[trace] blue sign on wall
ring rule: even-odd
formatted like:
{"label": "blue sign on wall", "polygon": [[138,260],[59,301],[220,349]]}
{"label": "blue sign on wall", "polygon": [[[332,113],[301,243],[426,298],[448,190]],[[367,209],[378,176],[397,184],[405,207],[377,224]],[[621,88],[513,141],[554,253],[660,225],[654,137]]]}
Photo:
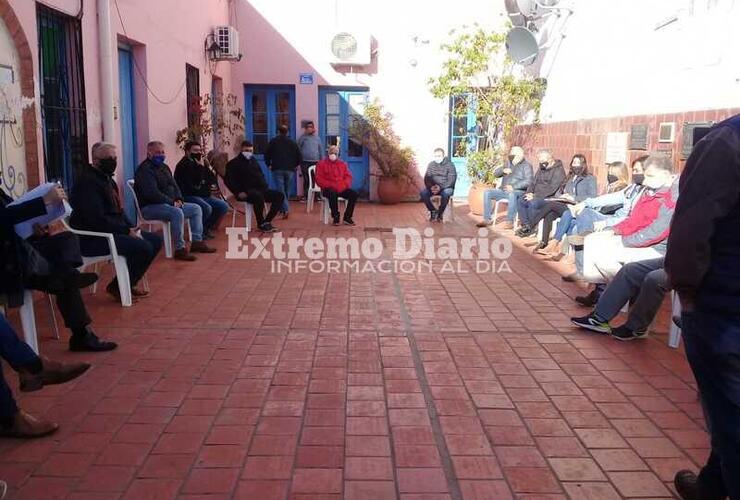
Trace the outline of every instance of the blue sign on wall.
{"label": "blue sign on wall", "polygon": [[300,73],[299,78],[299,80],[300,84],[305,85],[313,85],[314,81],[314,77],[313,73]]}

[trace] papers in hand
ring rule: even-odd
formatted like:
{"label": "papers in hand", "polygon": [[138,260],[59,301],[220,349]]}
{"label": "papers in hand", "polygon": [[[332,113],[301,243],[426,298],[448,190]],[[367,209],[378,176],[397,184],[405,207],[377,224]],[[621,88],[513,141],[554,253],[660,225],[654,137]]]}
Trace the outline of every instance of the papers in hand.
{"label": "papers in hand", "polygon": [[[65,199],[50,205],[46,205],[47,214],[25,221],[14,226],[16,232],[21,238],[26,239],[32,235],[34,224],[46,225],[56,220],[66,217],[71,214],[72,209]],[[38,198],[43,198],[49,191],[58,185],[54,183],[47,183],[41,185],[26,193],[13,202],[8,205],[10,206],[17,205]]]}

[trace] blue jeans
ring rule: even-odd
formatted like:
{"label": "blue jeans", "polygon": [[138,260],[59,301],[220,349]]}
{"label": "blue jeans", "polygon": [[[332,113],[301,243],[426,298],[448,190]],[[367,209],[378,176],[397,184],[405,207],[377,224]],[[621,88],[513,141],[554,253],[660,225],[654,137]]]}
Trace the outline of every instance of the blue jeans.
{"label": "blue jeans", "polygon": [[544,200],[535,198],[531,200],[525,200],[523,196],[519,198],[517,209],[521,226],[522,225],[530,226],[530,222],[533,218],[535,213],[546,203]]}
{"label": "blue jeans", "polygon": [[219,222],[223,216],[227,214],[230,208],[227,202],[221,199],[212,197],[206,197],[188,196],[184,198],[186,202],[197,204],[201,208],[203,221],[203,230],[208,231],[215,227]]}
{"label": "blue jeans", "polygon": [[486,222],[491,222],[493,215],[493,200],[497,201],[505,199],[508,199],[507,212],[507,220],[511,223],[513,223],[515,219],[520,198],[524,195],[524,191],[520,191],[516,190],[509,192],[499,189],[492,189],[484,192],[483,199],[484,206],[483,217]]}
{"label": "blue jeans", "polygon": [[436,208],[431,201],[431,197],[434,196],[429,188],[425,188],[420,193],[421,198],[430,213],[434,212],[438,212],[440,216],[444,213],[450,198],[454,195],[454,190],[451,188],[446,188],[440,191],[438,195],[441,199],[439,208]]}
{"label": "blue jeans", "polygon": [[554,239],[558,241],[562,241],[563,237],[567,234],[571,234],[571,232],[575,226],[575,219],[571,211],[568,209],[560,216],[560,220],[557,225],[555,234]]}
{"label": "blue jeans", "polygon": [[189,219],[192,241],[202,241],[203,237],[202,213],[201,209],[197,204],[185,202],[181,209],[171,205],[162,204],[148,205],[141,209],[142,215],[147,219],[160,220],[170,222],[172,227],[172,235],[176,250],[185,249],[184,230],[184,222],[185,218]]}
{"label": "blue jeans", "polygon": [[295,172],[283,170],[272,170],[272,176],[276,190],[280,192],[284,195],[284,198],[281,211],[285,213],[289,213],[289,196],[290,188],[294,180]]}
{"label": "blue jeans", "polygon": [[740,498],[740,427],[740,344],[740,315],[726,315],[712,311],[698,309],[693,312],[682,314],[682,331],[687,358],[694,374],[708,421],[711,437],[712,452],[708,462],[699,474],[699,483],[705,498],[723,498],[728,495],[732,499]]}
{"label": "blue jeans", "polygon": [[[23,341],[19,339],[14,330],[3,314],[0,314],[0,356],[4,359],[13,367],[17,367],[40,362],[39,358],[29,346]],[[4,379],[3,371],[0,366],[0,423],[7,423],[16,415],[18,408],[13,396],[10,388]]]}

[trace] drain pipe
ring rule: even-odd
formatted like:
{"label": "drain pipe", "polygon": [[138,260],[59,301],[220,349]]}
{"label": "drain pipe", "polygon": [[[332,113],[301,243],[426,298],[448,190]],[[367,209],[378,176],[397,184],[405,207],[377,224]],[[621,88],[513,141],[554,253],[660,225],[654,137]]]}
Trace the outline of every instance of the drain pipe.
{"label": "drain pipe", "polygon": [[105,142],[115,143],[114,122],[113,77],[111,14],[110,9],[110,0],[97,0],[99,43],[99,53],[101,96],[102,137]]}

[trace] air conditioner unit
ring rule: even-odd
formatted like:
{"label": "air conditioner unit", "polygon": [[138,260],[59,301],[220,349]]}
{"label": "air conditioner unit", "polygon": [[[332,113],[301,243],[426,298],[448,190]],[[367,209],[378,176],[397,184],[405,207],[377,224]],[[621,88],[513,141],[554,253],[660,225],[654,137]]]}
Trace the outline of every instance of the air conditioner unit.
{"label": "air conditioner unit", "polygon": [[229,26],[218,26],[214,28],[213,36],[214,42],[220,47],[220,54],[219,59],[227,60],[238,59],[240,58],[239,47],[239,34],[236,28]]}
{"label": "air conditioner unit", "polygon": [[369,65],[372,59],[371,38],[368,34],[348,30],[344,31],[339,30],[331,37],[329,46],[330,50],[330,63],[336,65]]}
{"label": "air conditioner unit", "polygon": [[659,126],[659,130],[658,143],[673,143],[675,138],[675,122],[661,122]]}

